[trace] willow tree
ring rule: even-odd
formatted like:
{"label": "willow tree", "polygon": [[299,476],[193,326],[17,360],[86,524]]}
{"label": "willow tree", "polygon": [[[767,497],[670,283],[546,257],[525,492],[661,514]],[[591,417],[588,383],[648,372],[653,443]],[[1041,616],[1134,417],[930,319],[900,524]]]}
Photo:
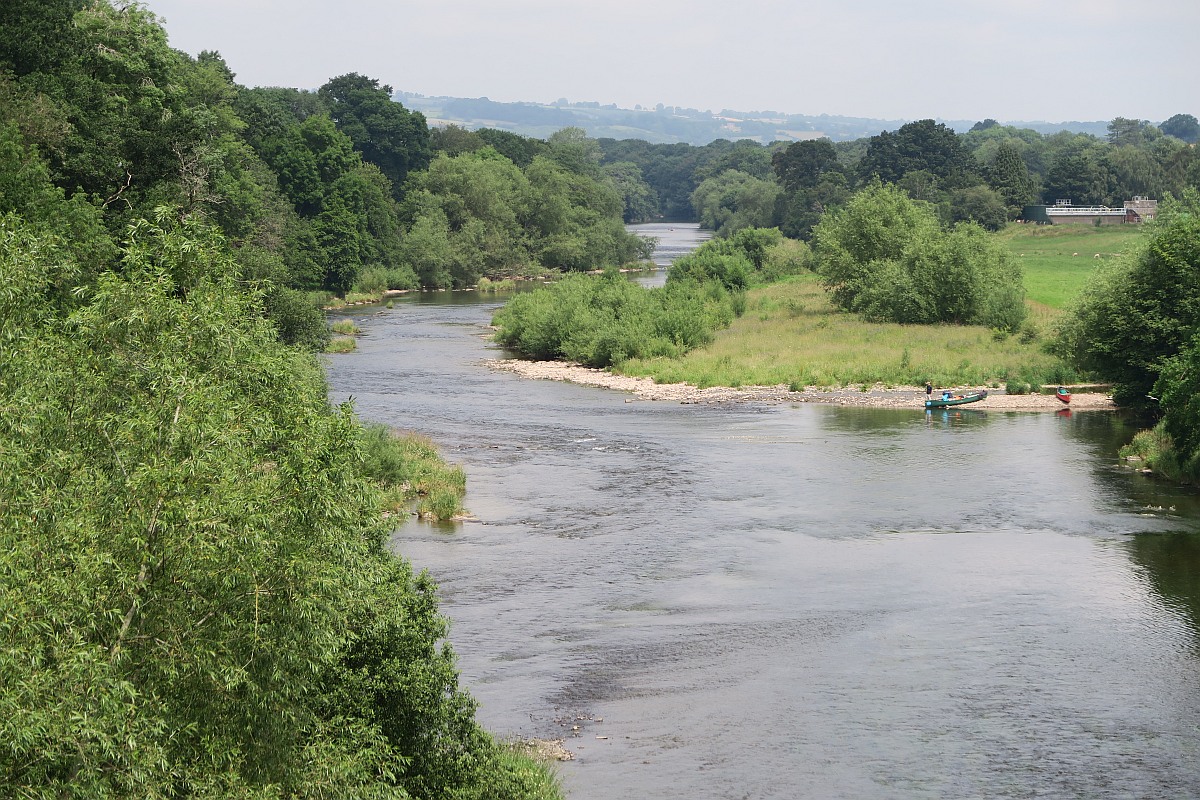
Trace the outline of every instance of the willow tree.
{"label": "willow tree", "polygon": [[498,785],[521,797],[496,745],[474,722],[474,702],[460,687],[431,581],[384,550],[376,491],[362,476],[361,431],[348,406],[331,407],[316,358],[280,343],[256,296],[244,292],[221,240],[192,221],[180,225],[164,212],[157,222],[134,224],[120,269],[102,274],[69,312],[49,301],[72,273],[68,252],[51,237],[12,215],[0,218],[0,558],[0,795],[34,797],[480,797]]}

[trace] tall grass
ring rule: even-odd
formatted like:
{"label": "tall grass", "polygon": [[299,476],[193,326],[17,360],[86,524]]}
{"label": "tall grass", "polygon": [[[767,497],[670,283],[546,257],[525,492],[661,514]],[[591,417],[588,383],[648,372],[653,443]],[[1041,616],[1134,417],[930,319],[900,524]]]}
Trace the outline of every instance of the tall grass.
{"label": "tall grass", "polygon": [[369,424],[364,426],[364,472],[384,489],[384,510],[396,513],[413,507],[422,517],[445,520],[464,513],[462,502],[466,487],[466,478],[462,467],[445,462],[429,438],[413,434],[396,435],[385,425]]}
{"label": "tall grass", "polygon": [[1005,336],[979,326],[871,324],[834,308],[814,275],[802,275],[750,291],[745,314],[707,346],[676,359],[659,358],[629,359],[618,370],[624,374],[653,377],[660,382],[686,382],[700,386],[778,385],[836,387],[865,384],[920,385],[929,380],[938,385],[997,385],[1019,375],[1031,383],[1070,383],[1074,377],[1054,357],[1041,350],[1041,334],[1034,329],[1029,335]]}

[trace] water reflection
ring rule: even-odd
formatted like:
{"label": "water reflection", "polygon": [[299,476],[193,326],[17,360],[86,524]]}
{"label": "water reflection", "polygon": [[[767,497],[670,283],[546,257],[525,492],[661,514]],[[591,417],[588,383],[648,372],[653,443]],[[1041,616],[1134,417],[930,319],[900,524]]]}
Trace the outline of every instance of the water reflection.
{"label": "water reflection", "polygon": [[1195,638],[1194,645],[1200,649],[1200,532],[1167,534],[1142,534],[1132,537],[1128,544],[1130,557],[1145,569],[1149,586],[1163,601],[1166,607],[1178,615],[1188,626]]}

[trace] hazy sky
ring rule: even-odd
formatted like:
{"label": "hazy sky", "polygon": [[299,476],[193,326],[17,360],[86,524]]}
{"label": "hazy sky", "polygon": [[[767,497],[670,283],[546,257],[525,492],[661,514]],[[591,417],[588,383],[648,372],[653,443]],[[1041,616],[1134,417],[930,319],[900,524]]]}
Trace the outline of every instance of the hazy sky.
{"label": "hazy sky", "polygon": [[194,55],[203,49],[220,51],[242,84],[316,88],[337,75],[358,71],[402,91],[506,101],[596,101],[628,107],[661,103],[703,109],[765,110],[892,119],[1109,120],[1118,116],[1161,121],[1179,112],[1200,116],[1200,1],[1187,0],[686,0],[300,0],[146,0],[147,7],[164,19],[172,46]]}

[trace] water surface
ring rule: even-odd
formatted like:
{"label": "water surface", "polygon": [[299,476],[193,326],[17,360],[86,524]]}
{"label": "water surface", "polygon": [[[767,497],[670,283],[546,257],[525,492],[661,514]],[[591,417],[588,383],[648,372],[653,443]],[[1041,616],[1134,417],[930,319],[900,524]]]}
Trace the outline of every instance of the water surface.
{"label": "water surface", "polygon": [[636,401],[621,393],[489,372],[480,362],[505,355],[486,339],[493,303],[471,294],[438,293],[355,316],[365,334],[356,353],[328,359],[332,398],[353,397],[360,416],[430,435],[469,475],[466,504],[478,520],[439,528],[408,522],[394,537],[394,547],[438,579],[464,681],[481,704],[480,720],[499,735],[564,738],[577,758],[560,769],[572,798],[1188,798],[1200,796],[1200,671],[1198,661],[1200,510],[1194,493],[1146,478],[1120,465],[1115,452],[1134,432],[1118,415],[880,410],[823,406],[704,406]]}

